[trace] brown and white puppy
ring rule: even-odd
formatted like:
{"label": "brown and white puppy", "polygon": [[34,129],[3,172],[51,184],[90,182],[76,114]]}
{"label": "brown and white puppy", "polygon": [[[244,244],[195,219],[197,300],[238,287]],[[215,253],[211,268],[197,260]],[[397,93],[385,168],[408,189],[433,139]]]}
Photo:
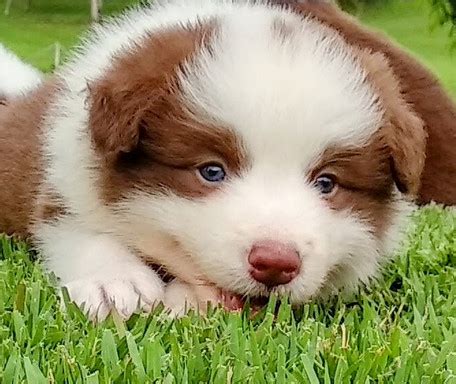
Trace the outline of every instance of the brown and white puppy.
{"label": "brown and white puppy", "polygon": [[[128,13],[121,19],[93,30],[77,55],[38,90],[10,105],[0,115],[0,229],[10,232],[30,233],[46,258],[46,264],[69,290],[71,297],[93,317],[104,318],[114,306],[125,318],[138,309],[148,310],[159,300],[178,314],[188,301],[220,300],[219,289],[241,296],[263,297],[273,293],[289,296],[293,303],[301,303],[325,291],[354,286],[375,276],[381,263],[392,253],[411,208],[410,201],[420,196],[422,171],[425,165],[426,135],[422,118],[403,98],[401,85],[386,58],[366,44],[355,44],[334,29],[329,19],[304,16],[295,9],[261,2],[201,0],[177,0]],[[178,278],[166,285],[146,263],[157,263]]]}

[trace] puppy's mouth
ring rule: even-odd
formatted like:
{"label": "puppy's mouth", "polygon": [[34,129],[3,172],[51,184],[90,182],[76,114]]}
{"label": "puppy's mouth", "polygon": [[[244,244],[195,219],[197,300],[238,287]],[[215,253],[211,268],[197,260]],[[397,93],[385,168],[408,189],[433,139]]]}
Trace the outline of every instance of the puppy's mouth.
{"label": "puppy's mouth", "polygon": [[[263,296],[251,297],[244,295],[239,294],[222,289],[218,288],[219,292],[220,303],[225,310],[233,312],[237,312],[242,311],[248,303],[253,312],[258,312],[268,304],[269,300],[269,296]],[[150,263],[149,265],[160,277],[166,284],[170,282],[176,277],[166,271],[166,269],[159,265]],[[208,284],[205,281],[203,285],[207,285],[215,287],[215,284]]]}
{"label": "puppy's mouth", "polygon": [[269,302],[269,298],[264,296],[260,297],[248,297],[244,296],[234,293],[228,291],[222,290],[221,293],[221,302],[224,308],[229,311],[241,311],[249,302],[250,308],[254,311],[259,311]]}

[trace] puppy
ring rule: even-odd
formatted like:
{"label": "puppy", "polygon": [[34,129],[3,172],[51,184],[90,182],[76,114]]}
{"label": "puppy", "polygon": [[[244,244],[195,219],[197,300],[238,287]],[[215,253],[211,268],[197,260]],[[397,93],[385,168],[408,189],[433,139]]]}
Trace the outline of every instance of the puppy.
{"label": "puppy", "polygon": [[[57,275],[74,300],[93,318],[102,319],[114,308],[127,318],[136,310],[149,310],[160,300],[174,313],[183,313],[187,304],[201,307],[207,301],[220,302],[222,290],[230,292],[228,306],[241,304],[240,297],[262,298],[276,292],[299,304],[321,294],[367,282],[396,247],[414,201],[424,195],[421,181],[426,155],[425,117],[410,104],[397,73],[380,49],[372,50],[377,40],[334,9],[317,13],[312,4],[283,6],[264,2],[177,0],[130,12],[116,21],[94,29],[70,61],[37,90],[7,106],[0,116],[0,230],[29,235],[45,257],[46,267]],[[147,263],[157,264],[177,278],[167,285]],[[363,43],[342,29],[358,28],[369,37]]]}

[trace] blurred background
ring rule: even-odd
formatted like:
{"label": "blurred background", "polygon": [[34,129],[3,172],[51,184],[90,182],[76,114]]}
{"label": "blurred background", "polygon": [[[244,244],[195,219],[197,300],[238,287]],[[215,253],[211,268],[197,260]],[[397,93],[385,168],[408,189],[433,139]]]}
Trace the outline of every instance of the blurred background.
{"label": "blurred background", "polygon": [[[83,31],[94,22],[103,22],[104,19],[140,2],[136,0],[0,0],[0,41],[23,58],[47,72],[51,71],[62,62],[76,44]],[[456,97],[456,0],[340,0],[340,6],[359,17],[366,24],[383,31],[421,59],[437,74],[450,92]]]}

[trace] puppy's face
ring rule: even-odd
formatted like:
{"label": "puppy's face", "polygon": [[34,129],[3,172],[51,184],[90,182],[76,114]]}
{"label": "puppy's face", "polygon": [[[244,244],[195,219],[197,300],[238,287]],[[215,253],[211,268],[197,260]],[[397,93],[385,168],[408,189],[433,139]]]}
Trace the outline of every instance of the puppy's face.
{"label": "puppy's face", "polygon": [[[261,18],[227,17],[197,28],[169,30],[147,39],[137,50],[119,58],[104,78],[92,86],[90,125],[95,150],[100,160],[101,195],[130,235],[142,240],[159,235],[174,241],[213,284],[242,295],[262,296],[275,292],[289,295],[294,302],[302,302],[326,287],[352,284],[375,273],[382,254],[388,251],[404,207],[402,195],[416,192],[423,161],[424,135],[421,124],[401,99],[395,80],[382,56],[356,51],[345,44],[337,34],[315,22],[285,13]],[[181,260],[167,260],[171,264]]]}

